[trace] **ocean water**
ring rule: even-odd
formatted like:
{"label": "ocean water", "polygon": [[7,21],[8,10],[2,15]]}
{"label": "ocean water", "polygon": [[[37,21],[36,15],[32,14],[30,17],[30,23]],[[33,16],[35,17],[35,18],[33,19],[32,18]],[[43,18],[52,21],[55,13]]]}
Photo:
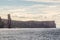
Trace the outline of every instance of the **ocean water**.
{"label": "ocean water", "polygon": [[7,29],[9,28],[5,29],[0,29],[0,40],[60,40],[60,29],[52,28],[23,28],[15,29],[17,28],[13,29]]}

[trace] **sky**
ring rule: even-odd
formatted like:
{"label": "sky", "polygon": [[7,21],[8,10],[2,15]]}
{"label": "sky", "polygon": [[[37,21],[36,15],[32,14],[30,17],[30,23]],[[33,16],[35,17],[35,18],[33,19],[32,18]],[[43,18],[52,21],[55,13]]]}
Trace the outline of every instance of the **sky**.
{"label": "sky", "polygon": [[31,20],[42,21],[55,21],[57,28],[60,28],[60,20],[59,22],[60,18],[60,0],[0,0],[0,15],[3,19],[7,19],[7,14],[11,14],[11,16],[12,20],[23,21]]}

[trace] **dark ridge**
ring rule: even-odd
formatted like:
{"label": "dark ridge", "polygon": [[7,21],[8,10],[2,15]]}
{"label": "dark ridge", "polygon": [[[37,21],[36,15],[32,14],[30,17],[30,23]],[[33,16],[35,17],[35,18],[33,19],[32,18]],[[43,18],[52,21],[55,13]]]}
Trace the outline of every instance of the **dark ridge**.
{"label": "dark ridge", "polygon": [[[11,20],[11,24],[10,25],[11,27],[10,28],[52,28],[56,28],[56,26],[55,21],[19,21]],[[8,28],[8,20],[4,19],[2,20],[4,23],[4,28]]]}

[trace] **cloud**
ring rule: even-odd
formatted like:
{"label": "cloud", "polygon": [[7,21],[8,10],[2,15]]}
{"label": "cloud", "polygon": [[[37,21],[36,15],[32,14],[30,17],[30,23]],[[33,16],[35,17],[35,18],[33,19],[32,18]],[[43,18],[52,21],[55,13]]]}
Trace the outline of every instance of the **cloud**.
{"label": "cloud", "polygon": [[54,15],[58,13],[59,15],[60,11],[60,5],[47,5],[37,4],[39,5],[35,4],[37,5],[27,6],[25,6],[21,7],[23,6],[17,7],[11,6],[13,7],[8,6],[4,8],[2,8],[1,7],[0,12],[4,14],[6,12],[7,15],[8,13],[8,12],[12,14],[15,14],[16,12],[16,15],[23,14],[39,14],[50,15]]}
{"label": "cloud", "polygon": [[25,1],[30,1],[41,2],[60,2],[60,0],[27,0]]}
{"label": "cloud", "polygon": [[[48,16],[53,17],[51,16],[56,15],[60,13],[60,9],[59,5],[39,5],[35,4],[37,5],[28,6],[24,7],[26,6],[22,7],[9,7],[0,9],[0,13],[3,15],[7,15],[9,12],[12,16],[16,17],[21,18],[21,17],[29,19],[30,18],[34,19],[38,18],[39,21],[40,19],[39,20],[40,16],[45,16],[49,18]],[[43,19],[44,21],[44,18]],[[51,19],[51,18],[50,17],[50,19]],[[48,20],[48,19],[47,18],[47,20]]]}

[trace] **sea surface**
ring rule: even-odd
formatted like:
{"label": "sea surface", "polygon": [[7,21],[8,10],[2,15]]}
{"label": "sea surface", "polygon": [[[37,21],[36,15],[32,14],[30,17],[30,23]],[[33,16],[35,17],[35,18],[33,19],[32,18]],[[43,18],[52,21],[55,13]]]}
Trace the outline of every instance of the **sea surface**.
{"label": "sea surface", "polygon": [[60,40],[60,29],[54,28],[13,28],[11,29],[5,28],[1,29],[0,30],[0,40]]}

